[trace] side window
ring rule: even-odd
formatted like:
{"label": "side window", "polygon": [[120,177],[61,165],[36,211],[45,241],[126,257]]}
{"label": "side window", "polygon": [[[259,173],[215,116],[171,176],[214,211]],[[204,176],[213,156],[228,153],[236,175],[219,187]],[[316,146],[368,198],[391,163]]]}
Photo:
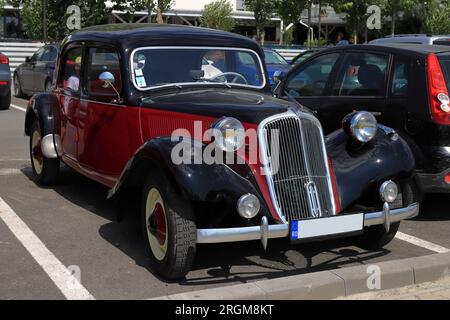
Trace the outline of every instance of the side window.
{"label": "side window", "polygon": [[392,81],[390,92],[392,96],[403,97],[407,95],[409,86],[409,67],[408,60],[400,58],[396,58],[394,62]]}
{"label": "side window", "polygon": [[367,53],[358,53],[350,53],[345,56],[342,66],[337,76],[336,82],[333,87],[333,96],[384,96],[385,81],[385,77],[389,59],[388,55]]}
{"label": "side window", "polygon": [[46,46],[44,53],[43,53],[41,61],[47,61],[45,62],[51,61],[55,61],[56,59],[57,51],[54,47],[50,46],[48,46],[47,48]]}
{"label": "side window", "polygon": [[40,48],[37,52],[36,51],[30,59],[31,62],[41,61],[41,59],[45,50],[45,47]]}
{"label": "side window", "polygon": [[[89,48],[88,63],[86,71],[86,90],[91,99],[107,102],[111,102],[112,98],[117,98],[117,94],[115,90],[119,93],[121,92],[122,86],[119,55],[114,49],[100,48]],[[114,77],[114,88],[110,86],[105,88],[103,81],[99,79],[100,75],[105,72],[110,72]]]}
{"label": "side window", "polygon": [[58,86],[64,89],[75,93],[79,92],[80,77],[81,73],[82,59],[82,51],[81,47],[77,47],[71,49],[67,51],[62,62],[61,76],[58,82]]}
{"label": "side window", "polygon": [[324,91],[332,70],[339,57],[339,53],[329,54],[320,56],[301,68],[287,81],[286,89],[292,96],[318,96],[323,95]]}

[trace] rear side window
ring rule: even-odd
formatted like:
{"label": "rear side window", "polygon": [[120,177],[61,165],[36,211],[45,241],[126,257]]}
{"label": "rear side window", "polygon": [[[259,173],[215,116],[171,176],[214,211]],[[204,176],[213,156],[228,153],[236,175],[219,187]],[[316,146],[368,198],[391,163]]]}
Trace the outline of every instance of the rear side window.
{"label": "rear side window", "polygon": [[450,55],[446,55],[444,56],[440,56],[439,58],[442,70],[446,81],[447,89],[448,90],[450,91]]}
{"label": "rear side window", "polygon": [[397,97],[402,97],[407,96],[410,83],[410,72],[409,63],[407,59],[399,57],[395,57],[394,64],[392,75],[392,82],[390,90],[391,95]]}
{"label": "rear side window", "polygon": [[299,68],[288,80],[286,85],[286,89],[292,96],[318,96],[323,95],[327,83],[334,66],[339,58],[339,53],[333,53],[320,56],[311,61],[307,64]]}
{"label": "rear side window", "polygon": [[384,96],[385,90],[384,91],[385,86],[386,72],[389,59],[389,55],[369,53],[354,52],[346,55],[341,68],[337,76],[336,81],[333,87],[333,96]]}

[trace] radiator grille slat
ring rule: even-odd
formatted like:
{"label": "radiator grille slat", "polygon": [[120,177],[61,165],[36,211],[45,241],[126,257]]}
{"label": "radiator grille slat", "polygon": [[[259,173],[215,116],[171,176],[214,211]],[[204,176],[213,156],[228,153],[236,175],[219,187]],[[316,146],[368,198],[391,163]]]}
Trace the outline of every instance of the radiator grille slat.
{"label": "radiator grille slat", "polygon": [[[309,219],[321,216],[329,216],[334,214],[333,201],[327,164],[327,156],[324,150],[324,142],[320,126],[313,119],[299,117],[295,114],[276,118],[264,124],[262,128],[262,151],[265,155],[272,171],[267,178],[269,183],[273,202],[278,212],[286,221]],[[306,186],[314,185],[317,192],[315,198],[319,204],[320,210],[311,205],[311,189]],[[320,215],[316,214],[320,211]]]}

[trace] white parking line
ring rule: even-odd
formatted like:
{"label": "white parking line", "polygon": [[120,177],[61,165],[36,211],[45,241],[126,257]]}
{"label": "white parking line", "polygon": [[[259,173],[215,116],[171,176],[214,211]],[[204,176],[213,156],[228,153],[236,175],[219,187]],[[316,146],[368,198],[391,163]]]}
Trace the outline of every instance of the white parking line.
{"label": "white parking line", "polygon": [[398,239],[408,242],[412,244],[429,250],[438,253],[445,253],[450,252],[450,249],[449,249],[427,241],[401,232],[397,232],[396,237]]}
{"label": "white parking line", "polygon": [[57,257],[52,254],[49,250],[42,242],[28,227],[12,209],[8,205],[1,197],[0,199],[0,217],[5,223],[11,231],[36,261],[44,270],[66,298],[70,300],[93,300],[95,299],[71,272],[61,263]]}
{"label": "white parking line", "polygon": [[13,104],[10,104],[10,107],[18,110],[24,112],[26,112],[26,108],[21,107]]}

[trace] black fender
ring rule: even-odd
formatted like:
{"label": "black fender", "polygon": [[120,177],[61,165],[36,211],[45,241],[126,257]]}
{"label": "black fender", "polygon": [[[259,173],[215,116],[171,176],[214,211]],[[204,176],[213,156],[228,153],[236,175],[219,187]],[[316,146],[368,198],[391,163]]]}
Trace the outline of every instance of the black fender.
{"label": "black fender", "polygon": [[[250,169],[245,163],[232,165],[218,164],[201,164],[187,163],[175,164],[171,157],[172,151],[179,141],[172,141],[170,137],[160,137],[148,141],[141,146],[127,164],[115,186],[109,191],[108,198],[112,198],[123,190],[139,185],[151,169],[162,170],[177,192],[187,200],[199,202],[222,203],[235,207],[238,199],[243,195],[251,193],[259,198],[261,205],[260,214],[264,215],[271,219],[269,210]],[[190,147],[193,142],[189,139],[184,138],[182,143],[187,143]],[[203,152],[203,143],[201,149]]]}
{"label": "black fender", "polygon": [[26,112],[25,119],[25,135],[29,136],[31,132],[31,127],[36,118],[39,122],[41,132],[43,136],[50,134],[57,133],[59,134],[60,130],[60,125],[59,118],[60,120],[59,109],[59,103],[57,99],[53,94],[49,93],[43,93],[34,95],[30,98]]}
{"label": "black fender", "polygon": [[392,129],[385,127],[384,129],[379,128],[376,135],[373,140],[365,144],[359,144],[341,129],[334,132],[326,137],[326,146],[328,154],[331,160],[336,180],[341,203],[341,208],[345,210],[349,206],[357,201],[369,190],[378,190],[380,184],[387,180],[394,179],[415,179],[415,158],[411,150],[405,140],[393,133]]}

